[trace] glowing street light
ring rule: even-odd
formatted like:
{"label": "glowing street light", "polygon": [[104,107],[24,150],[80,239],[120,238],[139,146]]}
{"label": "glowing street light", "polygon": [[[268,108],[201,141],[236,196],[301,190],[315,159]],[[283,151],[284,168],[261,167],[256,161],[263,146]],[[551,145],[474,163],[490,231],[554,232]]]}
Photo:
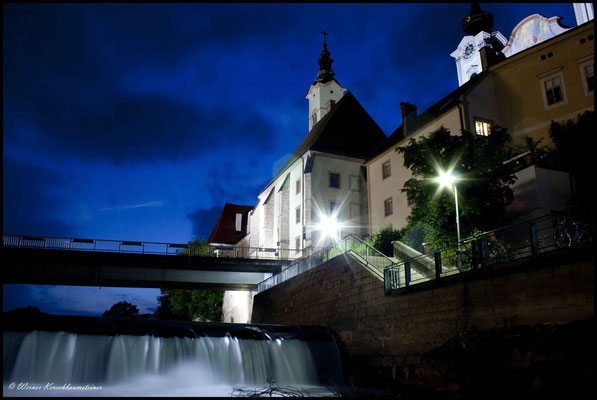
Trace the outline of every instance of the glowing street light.
{"label": "glowing street light", "polygon": [[329,215],[331,216],[323,215],[320,218],[320,223],[318,224],[316,229],[322,232],[323,238],[327,238],[328,237],[334,240],[334,241],[338,241],[339,237],[339,232],[342,224],[338,222],[336,214]]}
{"label": "glowing street light", "polygon": [[457,237],[457,241],[458,250],[462,249],[461,248],[461,242],[459,220],[458,197],[456,183],[459,179],[453,175],[451,171],[448,172],[440,171],[440,175],[436,178],[436,182],[440,184],[440,188],[447,187],[453,187],[454,193],[455,205],[456,215]]}

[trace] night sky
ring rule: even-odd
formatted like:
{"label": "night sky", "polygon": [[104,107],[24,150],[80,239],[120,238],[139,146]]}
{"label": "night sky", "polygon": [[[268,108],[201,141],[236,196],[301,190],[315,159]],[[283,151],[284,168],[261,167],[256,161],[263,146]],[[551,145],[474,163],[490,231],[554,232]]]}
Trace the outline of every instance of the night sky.
{"label": "night sky", "polygon": [[[182,243],[194,238],[207,239],[225,202],[254,206],[258,195],[308,132],[306,94],[317,73],[323,38],[320,32],[325,28],[337,81],[351,91],[388,136],[401,123],[399,102],[415,103],[421,111],[458,87],[454,58],[449,56],[464,35],[460,21],[470,12],[470,4],[198,4],[3,4],[3,232],[9,234]],[[33,305],[49,313],[98,315],[120,299],[132,302],[143,312],[154,312],[159,290],[19,285],[4,285],[4,310]],[[517,23],[530,14],[559,15],[564,26],[576,26],[572,4],[481,4],[482,8],[494,15],[494,28],[508,38]]]}

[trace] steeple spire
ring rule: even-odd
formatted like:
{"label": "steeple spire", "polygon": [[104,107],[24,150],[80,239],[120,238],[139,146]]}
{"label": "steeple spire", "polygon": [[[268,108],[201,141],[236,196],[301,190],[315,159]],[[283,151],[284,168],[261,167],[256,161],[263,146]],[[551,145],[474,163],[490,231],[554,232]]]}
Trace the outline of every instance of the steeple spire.
{"label": "steeple spire", "polygon": [[334,73],[331,66],[334,60],[330,58],[330,53],[327,48],[326,35],[330,34],[324,30],[320,33],[324,36],[323,49],[320,55],[318,62],[320,69],[314,82],[315,83],[319,82],[324,83],[331,81],[334,77]]}
{"label": "steeple spire", "polygon": [[482,31],[490,32],[490,31],[493,26],[493,15],[487,12],[482,10],[478,1],[473,1],[471,5],[471,10],[470,14],[463,19],[462,24],[464,32],[470,35],[474,36]]}

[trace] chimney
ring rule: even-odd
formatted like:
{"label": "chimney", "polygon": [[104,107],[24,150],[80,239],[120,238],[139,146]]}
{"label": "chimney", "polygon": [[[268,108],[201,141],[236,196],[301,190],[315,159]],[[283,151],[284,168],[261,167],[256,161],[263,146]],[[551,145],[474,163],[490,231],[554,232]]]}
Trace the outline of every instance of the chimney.
{"label": "chimney", "polygon": [[403,134],[405,138],[414,128],[416,124],[417,120],[417,109],[415,105],[401,101],[400,105],[402,117]]}
{"label": "chimney", "polygon": [[486,45],[480,48],[479,51],[481,62],[481,71],[486,71],[490,67],[504,60],[505,56],[501,51],[497,51],[489,46]]}

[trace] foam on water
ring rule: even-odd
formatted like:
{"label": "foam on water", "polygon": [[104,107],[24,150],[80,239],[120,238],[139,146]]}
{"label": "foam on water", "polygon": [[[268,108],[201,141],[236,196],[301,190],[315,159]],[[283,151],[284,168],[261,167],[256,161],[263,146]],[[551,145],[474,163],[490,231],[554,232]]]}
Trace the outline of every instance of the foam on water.
{"label": "foam on water", "polygon": [[[280,387],[289,386],[301,388],[314,395],[330,394],[318,380],[317,369],[312,352],[307,342],[298,339],[286,340],[240,340],[231,336],[189,338],[122,335],[91,335],[62,332],[33,331],[29,332],[4,332],[3,350],[4,396],[230,396],[233,388],[263,388],[268,386],[267,379],[272,378]],[[337,358],[337,349],[330,349],[333,356]]]}

